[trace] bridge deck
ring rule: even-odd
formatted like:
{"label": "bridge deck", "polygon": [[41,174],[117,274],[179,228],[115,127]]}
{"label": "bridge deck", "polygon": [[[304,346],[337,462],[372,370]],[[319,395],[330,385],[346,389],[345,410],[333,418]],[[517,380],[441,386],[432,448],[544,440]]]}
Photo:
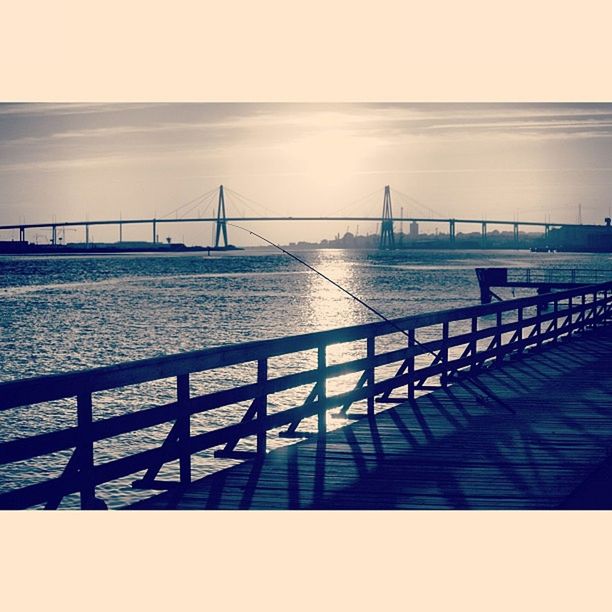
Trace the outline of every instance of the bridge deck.
{"label": "bridge deck", "polygon": [[263,462],[246,462],[201,479],[185,490],[162,493],[131,507],[141,509],[284,509],[288,508],[381,509],[498,509],[612,506],[612,494],[602,494],[601,483],[607,481],[606,461],[612,447],[612,334],[610,329],[587,335],[481,373],[478,377],[465,378],[420,398],[412,405],[407,402],[380,413],[373,420],[363,419],[327,434],[326,439],[313,438],[269,453]]}

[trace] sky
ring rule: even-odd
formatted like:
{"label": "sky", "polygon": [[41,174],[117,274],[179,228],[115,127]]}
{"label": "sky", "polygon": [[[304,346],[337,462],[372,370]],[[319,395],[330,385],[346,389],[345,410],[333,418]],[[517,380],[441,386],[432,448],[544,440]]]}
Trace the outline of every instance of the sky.
{"label": "sky", "polygon": [[[394,215],[427,216],[577,222],[580,204],[584,223],[602,223],[612,204],[612,104],[382,104],[365,103],[319,104],[205,103],[105,104],[0,104],[0,224],[91,219],[210,215],[215,195],[197,199],[223,185],[228,188],[227,215],[375,215],[381,212],[385,184],[392,187]],[[375,231],[375,224],[337,223],[264,223],[251,224],[252,229],[282,242],[328,238],[348,230],[362,234]],[[193,244],[210,244],[210,225],[160,224],[161,237]],[[150,239],[150,227],[124,228],[124,240]],[[93,228],[94,241],[117,240],[115,228]],[[255,244],[253,238],[230,229],[230,242],[241,245]],[[67,241],[83,240],[81,229],[66,236]],[[0,240],[12,237],[10,232],[3,231]],[[180,207],[195,199],[194,205]]]}

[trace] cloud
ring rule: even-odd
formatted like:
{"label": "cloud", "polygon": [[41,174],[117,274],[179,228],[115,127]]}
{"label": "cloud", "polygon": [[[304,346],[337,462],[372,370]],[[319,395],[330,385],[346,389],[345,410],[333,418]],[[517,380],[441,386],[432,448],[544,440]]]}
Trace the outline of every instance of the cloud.
{"label": "cloud", "polygon": [[[482,140],[491,142],[509,140],[537,141],[569,139],[599,139],[612,137],[612,105],[604,105],[384,104],[164,104],[0,104],[0,127],[19,123],[19,128],[0,140],[0,169],[2,173],[70,170],[133,166],[137,164],[190,163],[228,160],[234,154],[244,159],[264,154],[272,161],[276,155],[281,167],[265,172],[255,170],[256,174],[282,175],[309,174],[299,168],[286,166],[287,157],[302,148],[302,157],[316,155],[316,149],[335,148],[339,151],[401,151],[417,143],[438,143]],[[462,172],[458,169],[429,168],[421,170],[412,168],[401,173]],[[385,171],[372,167],[354,171],[360,174],[381,174]]]}
{"label": "cloud", "polygon": [[[470,104],[448,105],[422,104],[408,105],[334,104],[330,105],[286,104],[143,104],[121,104],[15,105],[0,105],[2,147],[51,146],[62,141],[80,141],[83,146],[97,146],[104,141],[122,144],[122,138],[135,137],[150,144],[189,141],[205,136],[212,141],[243,144],[247,141],[271,144],[303,138],[314,133],[340,132],[354,138],[393,140],[399,137],[432,138],[493,137],[497,135],[506,137],[608,137],[612,126],[612,105],[518,105],[510,106]],[[6,122],[10,122],[21,124],[13,129]],[[44,119],[34,124],[28,118]]]}
{"label": "cloud", "polygon": [[34,116],[41,117],[65,116],[89,114],[112,113],[150,108],[154,106],[163,106],[160,104],[131,104],[119,103],[111,104],[89,103],[2,103],[0,106],[0,117],[4,116],[21,117],[30,117]]}

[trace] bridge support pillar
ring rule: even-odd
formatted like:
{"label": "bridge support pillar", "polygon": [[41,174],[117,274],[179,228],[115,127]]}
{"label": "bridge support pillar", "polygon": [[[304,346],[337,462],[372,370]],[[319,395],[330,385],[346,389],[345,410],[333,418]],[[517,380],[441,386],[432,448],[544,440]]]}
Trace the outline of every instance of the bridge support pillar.
{"label": "bridge support pillar", "polygon": [[550,225],[548,224],[546,224],[544,230],[544,238],[546,242],[546,246],[548,243],[550,231]]}
{"label": "bridge support pillar", "polygon": [[19,240],[20,242],[24,242],[25,240],[25,226],[24,228],[23,226],[19,228]]}
{"label": "bridge support pillar", "polygon": [[455,221],[456,220],[452,219],[449,222],[449,237],[451,246],[455,245],[456,234]]}
{"label": "bridge support pillar", "polygon": [[119,223],[119,243],[121,244],[123,242],[122,235],[122,223]]}
{"label": "bridge support pillar", "polygon": [[519,226],[516,222],[513,226],[513,233],[514,245],[515,249],[518,249],[519,245]]}
{"label": "bridge support pillar", "polygon": [[86,224],[85,227],[85,242],[86,248],[89,248],[90,239],[89,238],[89,224]]}
{"label": "bridge support pillar", "polygon": [[486,248],[487,246],[487,224],[486,222],[482,222],[481,229],[481,244],[482,248]]}
{"label": "bridge support pillar", "polygon": [[226,215],[223,185],[220,184],[216,226],[215,245],[214,243],[215,248],[219,248],[221,235],[223,239],[223,248],[228,246],[227,228],[226,225]]}
{"label": "bridge support pillar", "polygon": [[381,224],[381,232],[379,248],[384,249],[395,249],[395,241],[393,227],[393,219],[390,189],[389,185],[386,185],[384,193],[383,208]]}
{"label": "bridge support pillar", "polygon": [[152,224],[152,243],[155,244],[157,243],[157,228],[156,230],[157,223],[156,219],[153,219]]}
{"label": "bridge support pillar", "polygon": [[52,229],[51,242],[54,247],[57,243],[57,227],[56,225],[52,225]]}

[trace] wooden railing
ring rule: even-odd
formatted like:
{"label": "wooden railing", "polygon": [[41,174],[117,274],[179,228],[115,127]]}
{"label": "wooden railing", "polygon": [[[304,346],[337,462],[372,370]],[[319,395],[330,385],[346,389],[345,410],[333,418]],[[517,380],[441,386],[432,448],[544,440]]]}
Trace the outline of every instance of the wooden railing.
{"label": "wooden railing", "polygon": [[508,268],[507,279],[510,282],[543,283],[591,284],[595,284],[612,280],[612,270],[606,269],[583,269],[561,268]]}
{"label": "wooden railing", "polygon": [[[57,508],[64,496],[79,492],[81,508],[103,508],[106,504],[96,497],[96,486],[146,470],[146,474],[134,484],[140,488],[163,488],[171,485],[155,480],[162,465],[179,460],[179,487],[191,482],[191,459],[193,454],[223,445],[216,457],[241,457],[235,446],[246,437],[257,436],[256,457],[265,455],[268,431],[287,426],[281,436],[299,436],[298,426],[305,418],[316,417],[318,434],[325,435],[327,411],[336,408],[345,416],[353,404],[365,399],[369,416],[374,414],[375,401],[412,401],[417,391],[449,383],[457,373],[478,370],[486,362],[501,363],[506,355],[520,353],[531,347],[539,348],[562,337],[604,326],[612,319],[612,282],[537,296],[450,310],[296,336],[225,346],[71,373],[0,383],[0,410],[34,410],[32,404],[76,397],[77,426],[0,443],[0,465],[27,460],[64,450],[74,449],[62,475],[0,493],[0,508],[22,508],[43,504],[49,509]],[[169,378],[176,379],[176,401],[94,421],[93,393]],[[162,445],[98,464],[94,460],[94,443],[165,423],[173,425]],[[190,374],[256,361],[257,380],[225,390],[191,396]],[[201,433],[190,432],[191,416],[245,401],[252,402],[240,422]],[[270,378],[267,365],[271,358],[316,349],[318,367]],[[269,414],[269,396],[305,385],[314,385],[304,403]],[[332,365],[327,362],[327,349],[333,345],[366,340],[365,356]],[[328,380],[351,373],[362,373],[352,389],[334,394],[327,393]],[[377,351],[377,340],[395,334],[405,338],[400,349]],[[396,364],[395,374],[377,380],[376,369]],[[391,398],[392,391],[403,386],[408,390],[402,398]],[[432,326],[439,326],[437,336],[431,337]],[[418,363],[430,356],[429,364]]]}

